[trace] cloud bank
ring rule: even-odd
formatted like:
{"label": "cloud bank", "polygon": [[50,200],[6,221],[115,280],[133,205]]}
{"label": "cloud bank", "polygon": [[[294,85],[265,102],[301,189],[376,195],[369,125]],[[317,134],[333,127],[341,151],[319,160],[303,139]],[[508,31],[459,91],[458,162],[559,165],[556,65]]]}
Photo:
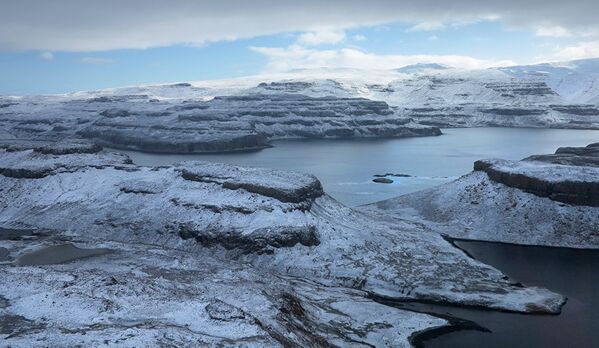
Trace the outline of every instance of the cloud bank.
{"label": "cloud bank", "polygon": [[515,65],[515,62],[508,60],[497,61],[476,59],[468,56],[450,55],[379,55],[362,51],[354,48],[347,48],[332,50],[319,50],[306,48],[298,45],[293,45],[286,48],[266,47],[251,47],[250,49],[265,56],[268,60],[265,72],[272,73],[289,71],[295,69],[333,68],[382,69],[391,69],[418,63],[438,63],[454,67],[468,69],[476,69],[501,66]]}
{"label": "cloud bank", "polygon": [[529,28],[541,35],[577,35],[581,33],[599,33],[599,1],[595,0],[511,0],[497,1],[463,0],[450,1],[428,0],[411,1],[403,0],[308,0],[300,1],[270,0],[222,0],[218,1],[196,0],[163,1],[157,0],[52,0],[1,0],[0,5],[0,49],[7,50],[74,51],[96,51],[131,48],[136,49],[180,44],[201,45],[207,42],[253,37],[261,35],[301,31],[310,32],[303,39],[305,44],[315,44],[345,39],[334,35],[327,37],[318,36],[322,28],[330,28],[328,34],[342,33],[343,29],[394,22],[404,22],[416,30],[440,28],[449,25],[492,18],[502,20],[507,26]]}

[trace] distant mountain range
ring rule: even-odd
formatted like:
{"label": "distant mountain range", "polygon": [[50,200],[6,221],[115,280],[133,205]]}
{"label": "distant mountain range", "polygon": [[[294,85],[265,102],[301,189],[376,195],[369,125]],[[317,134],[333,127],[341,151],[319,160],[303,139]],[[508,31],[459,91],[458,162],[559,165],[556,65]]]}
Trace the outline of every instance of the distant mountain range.
{"label": "distant mountain range", "polygon": [[150,151],[195,152],[236,150],[268,146],[268,140],[286,138],[373,137],[392,137],[438,135],[438,128],[484,126],[599,129],[599,58],[566,62],[474,70],[461,70],[438,64],[417,64],[391,70],[328,69],[296,70],[285,74],[252,76],[235,79],[135,86],[50,96],[0,97],[0,139],[36,139],[89,138],[109,146]]}

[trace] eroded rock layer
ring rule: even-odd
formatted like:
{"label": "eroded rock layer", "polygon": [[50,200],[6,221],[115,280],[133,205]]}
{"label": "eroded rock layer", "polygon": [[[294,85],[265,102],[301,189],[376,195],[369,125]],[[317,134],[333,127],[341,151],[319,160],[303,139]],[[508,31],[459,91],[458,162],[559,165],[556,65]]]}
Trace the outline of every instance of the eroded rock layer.
{"label": "eroded rock layer", "polygon": [[599,207],[599,142],[580,148],[559,148],[554,155],[535,155],[520,161],[490,160],[482,160],[475,162],[474,169],[485,172],[491,180],[532,193],[538,196],[547,197],[556,201],[578,205],[585,205]]}
{"label": "eroded rock layer", "polygon": [[89,139],[106,146],[153,152],[188,153],[261,149],[268,146],[269,140],[287,138],[379,137],[403,137],[437,135],[442,134],[438,128],[416,124],[411,119],[398,116],[385,102],[369,100],[364,98],[312,97],[299,94],[254,94],[219,96],[209,100],[197,99],[158,100],[150,98],[146,95],[119,95],[63,100],[56,97],[38,102],[21,101],[4,109],[0,114],[0,125],[12,138],[27,139],[57,140],[75,138]]}

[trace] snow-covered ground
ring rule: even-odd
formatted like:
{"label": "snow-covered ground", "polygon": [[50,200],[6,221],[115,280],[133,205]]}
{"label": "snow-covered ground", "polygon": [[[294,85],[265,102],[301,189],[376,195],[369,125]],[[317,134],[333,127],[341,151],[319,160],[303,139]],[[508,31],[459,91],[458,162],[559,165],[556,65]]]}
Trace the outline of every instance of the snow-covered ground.
{"label": "snow-covered ground", "polygon": [[[323,192],[318,180],[310,175],[202,162],[185,162],[175,166],[141,167],[129,163],[124,156],[61,144],[56,151],[26,149],[26,145],[0,152],[0,221],[4,262],[0,266],[0,314],[5,322],[15,323],[0,332],[9,344],[26,346],[39,339],[47,345],[96,344],[131,346],[150,340],[173,340],[184,345],[192,342],[256,346],[308,345],[320,341],[343,345],[407,346],[410,334],[424,329],[444,325],[445,321],[426,315],[405,312],[372,302],[368,294],[402,300],[426,300],[525,312],[558,312],[565,298],[542,288],[526,287],[510,282],[500,271],[472,259],[440,237],[415,224],[374,219],[338,203]],[[71,242],[80,247],[107,248],[115,252],[65,264],[28,266],[12,261],[46,245]]]}

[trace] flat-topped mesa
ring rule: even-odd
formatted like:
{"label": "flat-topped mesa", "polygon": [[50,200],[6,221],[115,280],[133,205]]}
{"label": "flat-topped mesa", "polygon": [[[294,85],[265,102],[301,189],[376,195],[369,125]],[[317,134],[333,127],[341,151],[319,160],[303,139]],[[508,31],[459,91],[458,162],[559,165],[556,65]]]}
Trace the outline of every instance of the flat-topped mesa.
{"label": "flat-topped mesa", "polygon": [[269,139],[292,138],[361,137],[386,136],[416,136],[437,135],[441,132],[436,128],[414,124],[408,118],[397,118],[386,103],[362,98],[313,97],[297,94],[281,94],[246,94],[227,96],[219,96],[207,101],[195,100],[183,101],[153,114],[124,108],[103,110],[100,114],[101,118],[88,127],[78,131],[80,136],[95,139],[108,145],[153,152],[209,152],[267,148]]}
{"label": "flat-topped mesa", "polygon": [[474,170],[486,172],[491,180],[543,197],[547,197],[556,201],[576,205],[599,206],[599,142],[586,147],[576,148],[559,148],[554,155],[537,155],[528,157],[521,161],[493,160],[479,160],[474,163]]}
{"label": "flat-topped mesa", "polygon": [[324,194],[321,183],[315,176],[301,173],[268,169],[264,168],[242,167],[209,162],[191,161],[193,162],[183,162],[178,169],[186,180],[216,183],[220,184],[223,188],[233,190],[243,189],[248,192],[274,198],[285,203],[303,203],[310,204],[315,199]]}
{"label": "flat-topped mesa", "polygon": [[60,155],[82,153],[99,153],[103,148],[98,144],[81,139],[76,139],[59,141],[24,139],[4,139],[0,141],[0,149],[10,152],[28,150],[33,150],[36,152],[44,154]]}
{"label": "flat-topped mesa", "polygon": [[205,129],[192,128],[156,127],[148,129],[140,125],[120,126],[110,123],[100,123],[79,132],[79,136],[90,138],[110,147],[148,152],[163,153],[207,153],[263,149],[269,147],[268,140],[265,136],[252,131],[221,131],[209,132]]}
{"label": "flat-topped mesa", "polygon": [[[207,95],[201,98],[151,99],[146,95],[102,95],[92,94],[93,98],[47,99],[34,103],[24,100],[8,107],[0,114],[1,136],[7,138],[51,139],[56,140],[79,138],[88,139],[102,146],[151,152],[176,153],[203,153],[262,149],[270,146],[269,141],[275,139],[302,138],[377,137],[403,137],[441,135],[439,128],[414,123],[409,117],[401,117],[385,102],[356,97],[336,96],[310,96],[285,92],[285,87],[295,90],[310,86],[306,84],[275,84],[236,92],[232,95],[217,96],[211,99]],[[164,88],[159,92],[169,94]]]}
{"label": "flat-topped mesa", "polygon": [[474,171],[451,182],[432,188],[364,206],[359,209],[378,217],[395,221],[413,221],[433,231],[450,237],[528,245],[593,249],[599,248],[599,168],[597,164],[599,144],[592,144],[586,147],[560,148],[552,155],[535,155],[520,161],[514,161],[497,159],[475,161]]}
{"label": "flat-topped mesa", "polygon": [[525,160],[534,161],[540,161],[550,163],[567,165],[578,166],[586,166],[599,167],[599,143],[588,144],[586,147],[559,147],[554,154],[542,155],[535,155],[527,157]]}
{"label": "flat-topped mesa", "polygon": [[187,121],[195,125],[205,122],[217,120],[230,122],[234,121],[249,125],[248,127],[269,138],[316,138],[339,137],[411,136],[440,135],[440,129],[428,127],[412,123],[410,119],[397,117],[387,103],[363,98],[346,98],[330,96],[324,97],[314,97],[298,94],[248,94],[244,95],[220,96],[191,108],[187,106],[183,109],[178,108],[178,121]]}
{"label": "flat-topped mesa", "polygon": [[[30,202],[31,209],[48,204],[49,209],[58,209],[59,213],[41,220],[63,226],[65,217],[59,207],[80,201],[79,220],[90,233],[112,234],[116,238],[131,239],[131,227],[135,226],[134,235],[140,230],[162,231],[159,235],[167,235],[176,244],[182,240],[195,239],[197,243],[207,247],[221,246],[228,250],[235,249],[243,253],[272,253],[273,248],[292,247],[296,245],[314,246],[320,244],[318,230],[303,214],[310,211],[315,199],[324,195],[320,182],[313,175],[256,168],[244,168],[207,162],[184,162],[174,167],[141,167],[133,165],[127,156],[115,153],[74,153],[57,155],[30,150],[8,152],[0,150],[0,179],[9,180],[19,179],[19,185],[31,187],[32,193],[38,189],[46,193]],[[65,190],[71,192],[70,200],[60,201]],[[65,180],[74,188],[62,187]]]}
{"label": "flat-topped mesa", "polygon": [[[12,145],[4,151],[0,151],[0,174],[7,177],[20,178],[37,179],[62,172],[73,172],[86,167],[101,168],[110,166],[127,167],[131,165],[132,161],[128,156],[115,153],[98,154],[100,147],[92,144],[66,143],[40,145],[37,143],[23,143],[16,145]],[[133,166],[129,169],[134,170]]]}

